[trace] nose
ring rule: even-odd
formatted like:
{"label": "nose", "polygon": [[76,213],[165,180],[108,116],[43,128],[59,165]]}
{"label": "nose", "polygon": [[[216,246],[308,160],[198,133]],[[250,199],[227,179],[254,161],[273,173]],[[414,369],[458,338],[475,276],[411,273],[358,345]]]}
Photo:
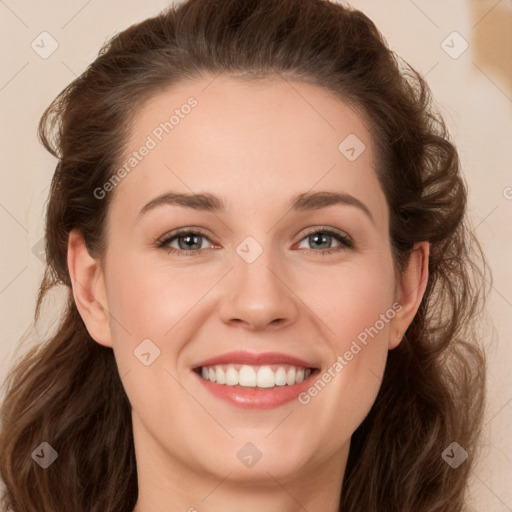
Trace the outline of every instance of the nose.
{"label": "nose", "polygon": [[293,284],[289,275],[283,268],[268,256],[268,251],[264,251],[253,263],[247,263],[235,253],[233,263],[234,267],[225,280],[222,292],[222,300],[220,308],[220,315],[223,322],[232,325],[241,324],[249,330],[254,331],[282,328],[295,322],[299,313],[299,299],[293,289]]}

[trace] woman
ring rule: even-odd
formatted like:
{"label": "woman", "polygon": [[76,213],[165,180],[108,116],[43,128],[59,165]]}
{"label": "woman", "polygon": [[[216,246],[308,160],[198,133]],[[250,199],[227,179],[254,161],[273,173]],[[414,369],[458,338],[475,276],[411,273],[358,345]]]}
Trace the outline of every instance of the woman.
{"label": "woman", "polygon": [[485,364],[473,330],[484,296],[485,261],[466,221],[466,191],[456,151],[421,76],[392,52],[372,22],[358,10],[321,0],[241,1],[188,0],[113,37],[90,67],[61,93],[44,114],[39,129],[44,146],[59,159],[51,188],[46,220],[47,268],[39,294],[36,316],[47,292],[57,283],[69,287],[69,299],[59,329],[49,341],[26,356],[11,373],[2,412],[0,473],[5,484],[4,505],[15,511],[136,511],[215,510],[440,512],[463,510],[467,479],[474,460],[484,403]]}

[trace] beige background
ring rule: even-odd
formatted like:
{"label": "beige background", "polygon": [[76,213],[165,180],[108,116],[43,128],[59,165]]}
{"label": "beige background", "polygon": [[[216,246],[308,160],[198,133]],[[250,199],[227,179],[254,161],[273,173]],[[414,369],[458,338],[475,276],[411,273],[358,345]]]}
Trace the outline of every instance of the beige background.
{"label": "beige background", "polygon": [[[366,12],[384,34],[392,48],[426,76],[438,106],[445,117],[458,148],[470,191],[470,212],[474,228],[484,246],[494,274],[494,283],[488,305],[490,319],[484,330],[489,348],[489,393],[484,432],[484,449],[470,486],[472,509],[479,512],[512,512],[512,378],[511,374],[512,276],[510,271],[512,198],[512,2],[508,0],[473,1],[451,0],[401,0],[385,2],[377,0],[353,0],[352,5]],[[0,379],[4,378],[20,345],[19,339],[31,324],[37,289],[42,275],[43,263],[37,256],[37,245],[43,235],[44,206],[55,162],[40,146],[36,137],[37,122],[43,111],[59,91],[91,62],[105,39],[131,24],[156,13],[168,4],[167,0],[113,0],[107,3],[99,0],[36,1],[0,0],[2,67],[0,78],[1,152],[0,226],[2,239],[0,274]],[[57,43],[58,49],[45,60],[30,47],[33,41],[38,42],[46,30]],[[453,55],[463,48],[464,39],[470,47],[456,59]],[[45,39],[46,51],[51,48],[49,39]]]}

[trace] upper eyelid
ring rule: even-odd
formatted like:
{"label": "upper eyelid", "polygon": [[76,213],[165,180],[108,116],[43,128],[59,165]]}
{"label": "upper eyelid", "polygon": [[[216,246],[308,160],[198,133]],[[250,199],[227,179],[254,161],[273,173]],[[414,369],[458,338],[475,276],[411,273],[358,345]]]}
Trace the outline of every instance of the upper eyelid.
{"label": "upper eyelid", "polygon": [[203,236],[204,237],[210,239],[210,235],[202,230],[201,228],[192,227],[188,228],[179,228],[176,230],[172,230],[166,233],[157,239],[156,243],[158,244],[167,242],[171,239],[187,234],[191,233]]}
{"label": "upper eyelid", "polygon": [[[210,241],[214,245],[216,244],[211,238],[209,234],[205,232],[202,228],[190,226],[192,227],[178,228],[175,232],[172,231],[164,235],[157,240],[157,246],[164,246],[182,235],[190,234],[190,233],[202,236]],[[307,230],[299,240],[299,242],[311,234],[318,232],[330,232],[344,239],[352,245],[354,245],[353,238],[345,231],[338,228],[323,226],[311,226],[305,229]]]}

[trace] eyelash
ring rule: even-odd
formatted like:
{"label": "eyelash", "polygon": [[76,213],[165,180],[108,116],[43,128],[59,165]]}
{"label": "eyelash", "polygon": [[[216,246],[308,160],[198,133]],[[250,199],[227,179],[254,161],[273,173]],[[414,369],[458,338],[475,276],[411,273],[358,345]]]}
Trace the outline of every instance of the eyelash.
{"label": "eyelash", "polygon": [[[345,236],[338,232],[328,228],[316,228],[308,231],[300,241],[301,242],[306,238],[314,234],[324,234],[332,237],[340,243],[342,247],[333,248],[324,250],[304,249],[307,254],[312,254],[324,256],[344,250],[354,248],[354,245],[350,237]],[[184,235],[196,235],[208,239],[208,237],[203,231],[187,228],[183,228],[179,230],[166,235],[161,239],[157,240],[156,245],[157,248],[164,249],[169,253],[173,253],[182,256],[195,256],[205,249],[198,249],[190,251],[186,251],[181,249],[177,249],[169,247],[168,244]]]}

